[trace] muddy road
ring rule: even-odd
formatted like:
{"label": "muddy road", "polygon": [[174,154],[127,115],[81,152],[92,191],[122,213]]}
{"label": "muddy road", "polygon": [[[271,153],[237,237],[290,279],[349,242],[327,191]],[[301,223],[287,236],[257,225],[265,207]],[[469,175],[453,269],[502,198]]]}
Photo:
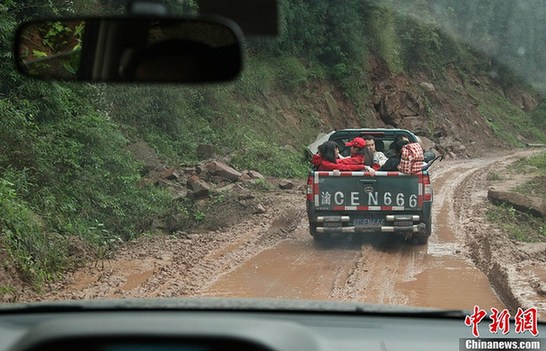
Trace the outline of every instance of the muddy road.
{"label": "muddy road", "polygon": [[[249,216],[245,221],[226,229],[199,234],[171,235],[143,238],[125,245],[110,259],[94,262],[68,276],[65,281],[51,286],[41,295],[26,296],[22,300],[170,297],[254,297],[356,301],[373,303],[471,309],[475,306],[514,309],[527,302],[544,311],[546,300],[541,294],[531,294],[533,278],[517,275],[518,282],[514,283],[512,262],[519,248],[510,249],[507,242],[491,243],[487,241],[492,234],[484,218],[487,190],[486,177],[489,170],[516,160],[521,156],[521,152],[507,157],[435,163],[432,173],[434,196],[432,236],[426,246],[412,245],[391,234],[368,235],[363,237],[338,237],[327,247],[316,245],[308,233],[303,182],[293,190],[280,190],[270,193],[264,201],[267,213]],[[490,254],[496,245],[512,252],[501,252],[499,257]],[[485,245],[489,247],[489,258],[480,247]],[[496,259],[507,260],[504,267]],[[527,292],[526,299],[519,298]]]}

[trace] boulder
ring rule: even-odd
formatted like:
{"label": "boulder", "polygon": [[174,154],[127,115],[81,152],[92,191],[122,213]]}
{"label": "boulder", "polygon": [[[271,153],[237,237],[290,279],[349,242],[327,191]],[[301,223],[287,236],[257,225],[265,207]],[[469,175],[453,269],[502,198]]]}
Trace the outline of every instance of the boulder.
{"label": "boulder", "polygon": [[258,204],[254,209],[254,214],[261,214],[266,213],[266,210],[264,206],[260,204]]}
{"label": "boulder", "polygon": [[211,189],[211,186],[207,183],[198,177],[196,176],[191,176],[188,181],[188,185],[193,192],[193,196],[197,198],[202,197],[208,196],[209,193]]}
{"label": "boulder", "polygon": [[203,144],[199,144],[197,148],[196,153],[199,160],[205,160],[211,158],[217,153],[216,149],[213,145]]}
{"label": "boulder", "polygon": [[240,172],[229,166],[224,163],[218,161],[214,161],[206,164],[205,168],[207,172],[214,176],[218,176],[226,179],[234,181],[238,181],[242,176],[241,172]]}
{"label": "boulder", "polygon": [[419,86],[425,90],[425,91],[430,92],[434,92],[436,91],[435,86],[431,83],[426,82],[422,82],[418,84],[420,85]]}
{"label": "boulder", "polygon": [[294,187],[294,183],[292,181],[288,180],[284,180],[279,183],[280,190],[281,189],[286,190],[293,189]]}
{"label": "boulder", "polygon": [[144,142],[139,142],[128,145],[128,149],[132,154],[134,158],[144,164],[144,169],[148,172],[158,169],[162,167],[162,165],[159,159],[156,154],[155,150],[149,146]]}

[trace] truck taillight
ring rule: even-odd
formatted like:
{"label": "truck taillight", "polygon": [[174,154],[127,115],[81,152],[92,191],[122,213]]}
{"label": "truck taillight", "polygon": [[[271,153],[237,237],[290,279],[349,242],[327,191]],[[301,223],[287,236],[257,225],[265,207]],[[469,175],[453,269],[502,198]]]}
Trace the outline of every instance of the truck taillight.
{"label": "truck taillight", "polygon": [[308,176],[307,185],[307,193],[306,191],[307,197],[307,201],[312,201],[314,200],[313,193],[313,178],[312,176]]}
{"label": "truck taillight", "polygon": [[423,176],[424,192],[424,196],[423,200],[426,201],[432,201],[432,195],[433,195],[432,191],[432,187],[430,181],[430,177],[429,175],[425,175]]}

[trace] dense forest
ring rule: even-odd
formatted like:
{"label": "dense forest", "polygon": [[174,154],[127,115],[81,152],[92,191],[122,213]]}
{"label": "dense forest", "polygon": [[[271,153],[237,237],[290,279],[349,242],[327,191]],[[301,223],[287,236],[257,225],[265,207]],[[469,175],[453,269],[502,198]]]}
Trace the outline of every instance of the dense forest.
{"label": "dense forest", "polygon": [[[8,0],[0,3],[0,53],[5,63],[0,68],[0,246],[22,276],[37,287],[79,262],[77,257],[71,257],[70,247],[84,242],[101,253],[121,242],[146,233],[149,220],[174,212],[185,214],[190,222],[195,218],[191,201],[173,201],[172,195],[159,187],[138,185],[142,177],[142,166],[129,151],[126,145],[142,140],[152,147],[167,165],[193,164],[197,161],[197,146],[201,144],[215,145],[226,150],[233,166],[258,170],[266,175],[282,177],[304,177],[307,169],[302,149],[323,129],[320,113],[303,103],[314,100],[312,86],[332,86],[354,113],[361,126],[368,126],[374,113],[369,107],[373,89],[371,81],[375,67],[369,64],[372,57],[381,63],[387,75],[425,75],[439,85],[445,78],[447,65],[455,66],[461,76],[486,75],[502,86],[520,86],[538,96],[546,90],[546,71],[542,68],[546,58],[546,9],[542,1],[405,0],[347,1],[327,0],[310,1],[280,0],[279,38],[249,38],[245,50],[246,69],[237,82],[215,86],[173,87],[62,83],[31,80],[20,75],[13,64],[12,42],[17,24],[39,17],[123,13],[124,3],[112,0],[93,1],[61,0],[16,2]],[[519,126],[500,122],[495,130],[500,138],[516,129],[538,142],[545,142],[545,107],[540,104],[532,112],[516,112],[525,122]],[[298,116],[297,127],[284,123],[279,113],[268,109],[268,101],[282,98]],[[194,1],[166,1],[174,13],[193,13],[198,9]],[[435,139],[432,129],[428,137]]]}

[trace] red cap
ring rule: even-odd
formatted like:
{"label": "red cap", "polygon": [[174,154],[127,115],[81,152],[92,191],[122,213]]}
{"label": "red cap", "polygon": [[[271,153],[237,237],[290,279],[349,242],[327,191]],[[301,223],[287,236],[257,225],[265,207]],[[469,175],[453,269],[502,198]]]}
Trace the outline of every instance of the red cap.
{"label": "red cap", "polygon": [[353,146],[357,147],[361,149],[365,147],[366,146],[366,142],[363,138],[357,137],[350,142],[345,143],[345,146],[349,146],[347,147]]}

